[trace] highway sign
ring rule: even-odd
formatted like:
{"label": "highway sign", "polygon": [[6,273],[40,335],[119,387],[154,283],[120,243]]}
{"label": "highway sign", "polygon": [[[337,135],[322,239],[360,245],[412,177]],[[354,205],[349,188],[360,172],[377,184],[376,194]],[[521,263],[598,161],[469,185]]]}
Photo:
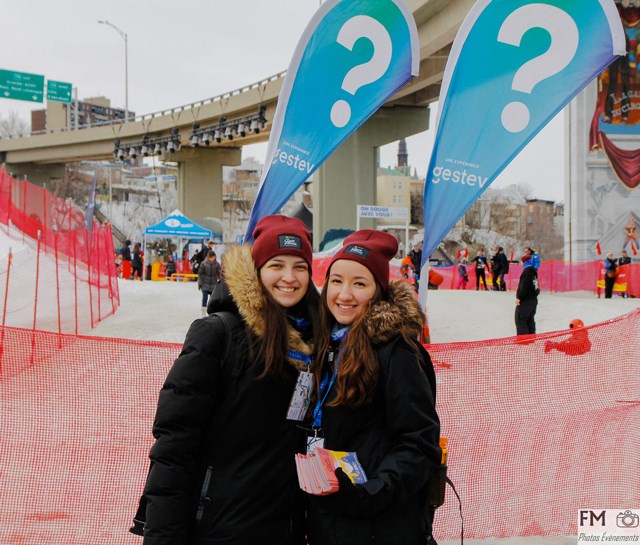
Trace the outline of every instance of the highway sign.
{"label": "highway sign", "polygon": [[5,98],[37,102],[43,102],[44,90],[44,76],[26,73],[4,70],[0,70],[0,98]]}
{"label": "highway sign", "polygon": [[70,83],[60,82],[51,80],[47,80],[47,100],[51,101],[67,103],[72,103],[72,84]]}

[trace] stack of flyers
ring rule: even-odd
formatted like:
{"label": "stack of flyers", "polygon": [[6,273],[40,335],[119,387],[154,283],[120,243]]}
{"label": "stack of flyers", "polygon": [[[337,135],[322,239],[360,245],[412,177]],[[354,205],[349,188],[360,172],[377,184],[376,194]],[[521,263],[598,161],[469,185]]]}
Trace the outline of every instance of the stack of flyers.
{"label": "stack of flyers", "polygon": [[335,475],[335,470],[340,467],[354,484],[361,484],[368,481],[355,452],[333,451],[322,448],[317,448],[306,455],[296,454],[296,464],[299,483],[302,490],[313,495],[326,495],[338,491],[339,487],[338,481]]}

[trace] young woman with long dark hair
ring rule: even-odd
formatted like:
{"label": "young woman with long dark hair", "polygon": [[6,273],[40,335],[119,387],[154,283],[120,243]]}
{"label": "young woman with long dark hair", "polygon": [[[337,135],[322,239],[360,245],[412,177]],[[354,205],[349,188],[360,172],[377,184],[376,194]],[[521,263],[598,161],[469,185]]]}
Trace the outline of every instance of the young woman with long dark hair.
{"label": "young woman with long dark hair", "polygon": [[160,393],[153,431],[156,441],[149,454],[152,462],[144,493],[145,508],[135,530],[144,534],[144,545],[255,545],[296,545],[304,543],[303,512],[297,481],[294,454],[304,449],[304,433],[295,418],[291,413],[292,397],[301,373],[308,372],[312,350],[312,325],[318,304],[318,293],[311,280],[312,251],[310,234],[301,221],[283,216],[268,216],[259,222],[254,232],[254,244],[229,248],[223,258],[223,280],[212,297],[209,309],[218,313],[195,321],[188,332],[182,351],[169,373]]}
{"label": "young woman with long dark hair", "polygon": [[435,375],[429,355],[418,341],[425,320],[412,288],[404,282],[389,280],[389,262],[397,252],[396,238],[380,231],[360,230],[347,237],[342,248],[331,260],[321,298],[321,324],[323,328],[317,348],[316,380],[317,400],[313,414],[313,427],[327,449],[355,452],[368,478],[365,484],[355,484],[338,469],[339,491],[328,496],[310,496],[309,517],[309,542],[313,545],[357,545],[364,544],[389,545],[423,545],[431,533],[431,522],[426,508],[427,484],[440,468],[439,421],[435,406]]}

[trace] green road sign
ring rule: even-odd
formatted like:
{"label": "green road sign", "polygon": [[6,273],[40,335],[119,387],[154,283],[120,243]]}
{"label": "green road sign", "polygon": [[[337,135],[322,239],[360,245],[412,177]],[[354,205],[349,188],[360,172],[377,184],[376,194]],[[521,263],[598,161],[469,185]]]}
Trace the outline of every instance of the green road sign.
{"label": "green road sign", "polygon": [[5,98],[37,102],[43,102],[44,88],[44,76],[26,73],[4,70],[0,70],[0,98]]}
{"label": "green road sign", "polygon": [[51,80],[47,80],[47,101],[53,101],[67,103],[72,103],[72,84],[70,83],[60,82]]}

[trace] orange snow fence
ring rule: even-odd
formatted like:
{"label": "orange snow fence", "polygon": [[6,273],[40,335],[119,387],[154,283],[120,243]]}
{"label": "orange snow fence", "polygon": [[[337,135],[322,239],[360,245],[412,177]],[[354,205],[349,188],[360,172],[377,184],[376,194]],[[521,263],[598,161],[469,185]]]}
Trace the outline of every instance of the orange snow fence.
{"label": "orange snow fence", "polygon": [[[479,342],[429,345],[438,378],[437,404],[442,423],[442,435],[449,439],[449,474],[462,498],[466,537],[475,539],[521,536],[576,536],[579,508],[630,509],[640,506],[640,335],[640,309],[625,316],[583,330],[579,349],[561,350],[573,341],[575,330],[544,334],[525,339],[511,338]],[[181,349],[177,344],[75,336],[2,327],[0,395],[0,543],[8,545],[140,545],[141,539],[128,533],[148,467],[147,453],[152,443],[151,429],[158,392],[169,368]],[[435,533],[436,539],[456,539],[461,534],[457,501],[449,489],[444,505],[436,512]]]}
{"label": "orange snow fence", "polygon": [[0,299],[3,303],[0,319],[0,325],[38,329],[49,329],[62,333],[74,333],[85,332],[116,311],[119,305],[119,296],[112,234],[110,226],[94,223],[92,230],[86,229],[84,213],[74,205],[25,180],[14,180],[4,169],[0,169]]}

